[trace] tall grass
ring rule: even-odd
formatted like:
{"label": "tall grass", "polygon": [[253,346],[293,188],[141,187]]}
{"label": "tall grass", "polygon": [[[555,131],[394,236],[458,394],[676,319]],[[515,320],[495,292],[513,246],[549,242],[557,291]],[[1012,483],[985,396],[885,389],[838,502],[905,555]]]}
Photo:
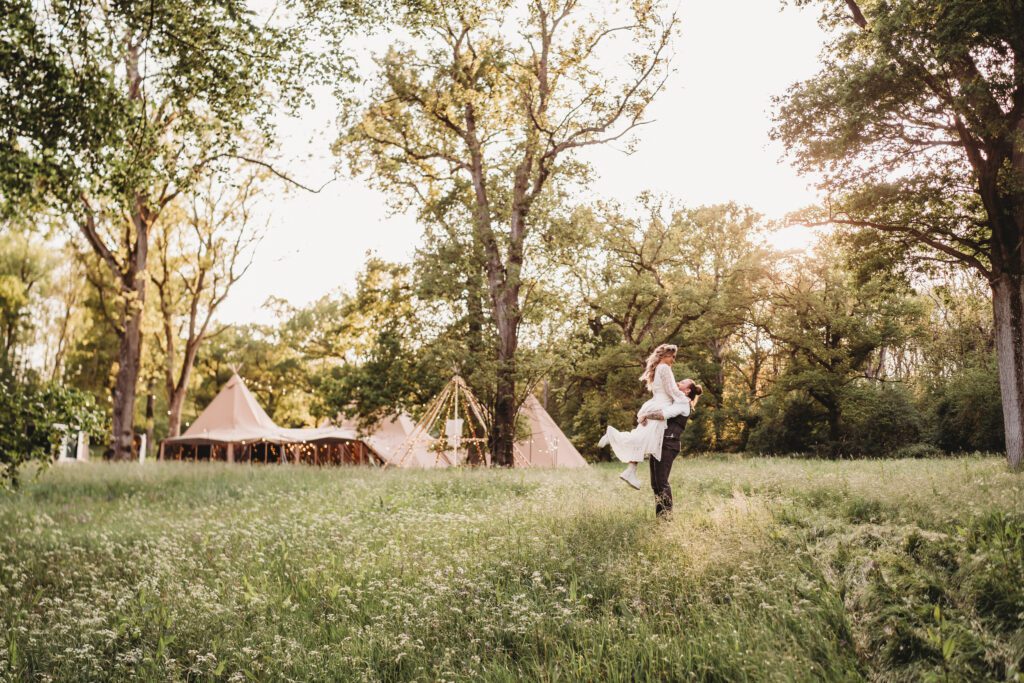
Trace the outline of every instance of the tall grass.
{"label": "tall grass", "polygon": [[1024,667],[1024,481],[995,458],[904,461],[833,462],[703,457],[679,462],[673,474],[677,513],[667,524],[654,522],[650,492],[625,489],[610,467],[582,471],[478,471],[426,472],[205,465],[94,465],[53,468],[18,492],[0,494],[0,678],[19,680],[710,680],[1022,680]]}

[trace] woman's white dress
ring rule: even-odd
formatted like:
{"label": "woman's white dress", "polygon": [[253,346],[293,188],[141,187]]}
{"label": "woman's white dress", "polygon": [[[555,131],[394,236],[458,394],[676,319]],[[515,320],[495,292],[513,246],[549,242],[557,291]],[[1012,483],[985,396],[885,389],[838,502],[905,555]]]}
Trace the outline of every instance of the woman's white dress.
{"label": "woman's white dress", "polygon": [[646,414],[660,409],[664,414],[665,420],[648,420],[646,424],[639,425],[630,432],[621,432],[611,426],[607,427],[606,437],[616,457],[623,462],[641,462],[647,454],[660,461],[662,441],[668,419],[680,415],[690,415],[690,399],[678,388],[673,372],[667,364],[662,363],[657,366],[654,379],[648,386],[653,395],[639,410],[637,416],[638,421]]}

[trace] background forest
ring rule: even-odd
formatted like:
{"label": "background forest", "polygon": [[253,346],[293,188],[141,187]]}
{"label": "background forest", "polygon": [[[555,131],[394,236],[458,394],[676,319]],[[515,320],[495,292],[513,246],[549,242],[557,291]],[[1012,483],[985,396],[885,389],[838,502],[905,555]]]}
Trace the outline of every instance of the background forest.
{"label": "background forest", "polygon": [[[595,445],[606,424],[629,424],[645,389],[636,379],[640,362],[653,346],[666,341],[681,346],[679,374],[696,378],[707,392],[687,435],[689,449],[840,456],[920,456],[948,452],[1003,449],[1003,433],[989,299],[980,279],[944,270],[911,275],[883,255],[867,253],[842,232],[827,233],[810,253],[783,253],[767,247],[762,238],[770,227],[748,208],[732,205],[686,208],[665,197],[642,196],[630,207],[599,202],[555,216],[529,247],[532,267],[526,279],[520,391],[534,391],[584,455],[603,459]],[[142,388],[135,417],[154,439],[186,427],[236,368],[275,421],[290,426],[311,425],[344,413],[370,422],[401,407],[415,414],[456,370],[490,403],[494,398],[493,326],[484,314],[486,298],[455,232],[431,225],[413,264],[394,264],[370,257],[354,291],[335,291],[302,308],[271,299],[275,324],[222,326],[207,315],[245,267],[233,254],[253,239],[243,227],[202,247],[203,229],[184,206],[157,243],[156,295],[146,302]],[[116,359],[115,329],[109,311],[109,285],[87,255],[61,249],[24,231],[11,230],[0,239],[0,315],[4,368],[20,381],[56,382],[91,395],[98,406],[109,405]],[[235,273],[212,261],[203,250],[231,250]]]}
{"label": "background forest", "polygon": [[[650,106],[668,81],[679,18],[669,8],[641,3],[588,7],[575,2],[325,3],[314,0],[284,2],[277,13],[239,2],[160,2],[160,13],[131,3],[67,5],[8,1],[0,62],[13,106],[5,115],[0,182],[0,369],[6,389],[5,425],[75,422],[92,430],[116,460],[132,456],[140,432],[154,442],[182,431],[236,369],[280,425],[310,425],[346,415],[367,423],[404,408],[415,415],[453,373],[460,372],[491,408],[495,462],[510,465],[515,413],[533,391],[588,458],[603,459],[595,445],[606,424],[629,425],[645,390],[636,379],[643,357],[660,342],[680,345],[681,372],[705,386],[705,400],[686,435],[690,449],[846,457],[1006,450],[1012,466],[1020,460],[1020,233],[1024,75],[1018,3],[952,3],[936,16],[920,3],[814,3],[827,36],[818,73],[776,96],[772,136],[821,192],[822,204],[773,222],[737,202],[695,206],[654,190],[623,202],[594,194],[591,182],[601,171],[579,154],[585,148],[635,149]],[[396,208],[416,213],[423,235],[410,262],[391,263],[370,253],[353,286],[329,292],[306,306],[271,297],[272,324],[224,325],[217,313],[239,279],[274,277],[253,267],[274,188],[316,193],[277,160],[277,116],[307,107],[315,87],[332,89],[338,111],[333,151],[339,171],[363,180]],[[770,247],[772,231],[791,224],[819,226],[818,239],[804,250]],[[377,31],[396,38],[363,72],[353,57],[356,36]],[[39,451],[40,430],[10,428],[5,432],[4,462]],[[958,68],[944,82],[935,75],[951,64]]]}

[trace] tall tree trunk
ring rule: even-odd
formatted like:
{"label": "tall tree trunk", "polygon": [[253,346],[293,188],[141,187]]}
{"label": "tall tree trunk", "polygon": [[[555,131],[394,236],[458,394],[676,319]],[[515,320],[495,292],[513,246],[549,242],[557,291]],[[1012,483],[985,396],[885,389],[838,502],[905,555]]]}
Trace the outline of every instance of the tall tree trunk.
{"label": "tall tree trunk", "polygon": [[[506,467],[512,467],[514,460],[515,421],[517,408],[515,397],[516,387],[516,354],[518,343],[518,319],[514,320],[507,315],[497,315],[499,340],[498,349],[498,364],[495,402],[493,451],[494,455],[494,464]],[[508,305],[507,301],[503,300],[502,305]]]}
{"label": "tall tree trunk", "polygon": [[1024,454],[1024,277],[1018,274],[1001,273],[996,275],[992,283],[996,350],[1003,412],[1007,456],[1010,466],[1015,469],[1021,468]]}
{"label": "tall tree trunk", "polygon": [[[181,430],[181,417],[184,403],[187,396],[191,373],[194,367],[199,348],[205,336],[201,334],[196,338],[187,340],[185,354],[182,366],[176,384],[168,383],[169,421],[168,432],[170,436],[180,436]],[[173,358],[168,358],[169,369],[173,364]]]}
{"label": "tall tree trunk", "polygon": [[145,286],[143,278],[136,278],[139,288],[126,294],[136,294],[125,303],[124,324],[120,334],[118,357],[118,364],[113,395],[113,403],[112,456],[114,460],[127,460],[132,458],[135,420],[135,405],[137,384],[141,366],[142,342],[142,326]]}
{"label": "tall tree trunk", "polygon": [[151,450],[155,447],[154,440],[155,433],[154,432],[155,399],[154,388],[154,380],[151,376],[147,383],[147,391],[145,413],[145,423],[147,442],[147,447]]}
{"label": "tall tree trunk", "polygon": [[828,415],[830,450],[830,455],[833,459],[837,459],[840,455],[840,442],[841,434],[840,411],[838,401],[834,400],[829,403],[827,407]]}
{"label": "tall tree trunk", "polygon": [[176,387],[169,396],[168,429],[168,435],[172,437],[180,436],[181,432],[181,415],[186,393],[182,388]]}
{"label": "tall tree trunk", "polygon": [[723,360],[724,340],[714,338],[709,345],[712,360],[716,369],[712,376],[706,378],[706,389],[710,395],[714,408],[711,415],[713,429],[714,449],[720,450],[723,437],[725,415],[723,411],[724,407],[725,371]]}

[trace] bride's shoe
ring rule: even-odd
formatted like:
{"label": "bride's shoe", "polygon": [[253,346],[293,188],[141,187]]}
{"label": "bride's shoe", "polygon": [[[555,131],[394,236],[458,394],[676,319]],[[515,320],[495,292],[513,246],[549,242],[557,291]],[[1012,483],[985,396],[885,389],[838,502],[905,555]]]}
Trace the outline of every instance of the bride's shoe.
{"label": "bride's shoe", "polygon": [[602,448],[606,447],[609,443],[609,433],[606,428],[605,434],[601,438],[598,443],[598,448]]}
{"label": "bride's shoe", "polygon": [[618,477],[638,491],[641,488],[640,481],[637,475],[635,468],[630,466],[625,469]]}

